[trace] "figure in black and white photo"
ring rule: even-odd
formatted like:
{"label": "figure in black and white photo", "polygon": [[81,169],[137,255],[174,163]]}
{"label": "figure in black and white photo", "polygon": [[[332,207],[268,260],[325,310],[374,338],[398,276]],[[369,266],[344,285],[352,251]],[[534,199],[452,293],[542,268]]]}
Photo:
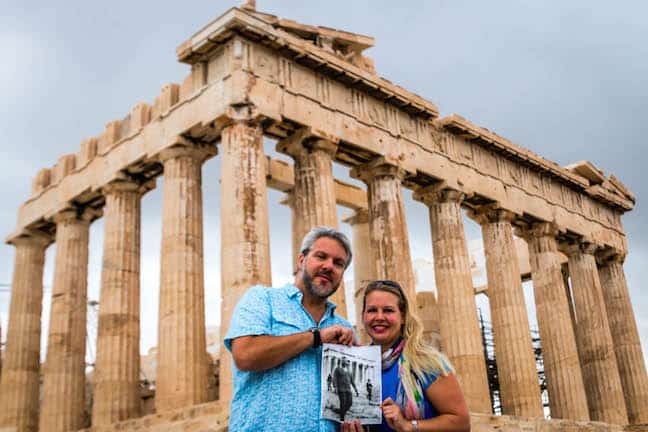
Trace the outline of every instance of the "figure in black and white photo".
{"label": "figure in black and white photo", "polygon": [[336,392],[340,401],[339,409],[340,421],[344,421],[347,412],[353,404],[353,395],[351,391],[351,386],[355,391],[357,397],[359,394],[350,371],[349,370],[349,360],[346,358],[342,358],[341,365],[336,368],[333,373],[333,380]]}
{"label": "figure in black and white photo", "polygon": [[379,424],[381,420],[381,413],[379,396],[381,392],[380,365],[380,348],[376,346],[351,347],[334,344],[324,344],[321,367],[321,417],[342,423],[358,421],[362,424]]}

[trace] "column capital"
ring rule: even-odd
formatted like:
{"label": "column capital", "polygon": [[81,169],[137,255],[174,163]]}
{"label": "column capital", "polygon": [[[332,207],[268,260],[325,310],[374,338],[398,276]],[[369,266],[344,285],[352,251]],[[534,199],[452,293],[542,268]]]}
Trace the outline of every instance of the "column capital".
{"label": "column capital", "polygon": [[351,215],[341,220],[346,223],[352,226],[357,224],[368,223],[369,219],[368,210],[366,209],[356,209]]}
{"label": "column capital", "polygon": [[33,229],[24,229],[18,233],[7,240],[7,243],[15,246],[27,244],[32,244],[37,246],[41,246],[45,247],[52,243],[54,240],[53,236],[48,233],[39,230]]}
{"label": "column capital", "polygon": [[156,180],[152,179],[143,181],[138,180],[131,177],[126,174],[121,173],[118,177],[102,187],[101,186],[101,191],[104,196],[110,194],[118,192],[136,192],[140,194],[143,194],[155,188]]}
{"label": "column capital", "polygon": [[595,243],[590,239],[585,237],[583,237],[577,240],[569,242],[559,242],[559,249],[564,253],[569,256],[580,254],[591,255],[595,255],[595,254],[599,248],[599,245]]}
{"label": "column capital", "polygon": [[73,221],[86,222],[90,222],[102,216],[103,212],[102,209],[98,209],[91,207],[69,207],[53,215],[51,218],[54,223],[64,223]]}
{"label": "column capital", "polygon": [[333,158],[337,151],[339,140],[340,139],[323,131],[310,127],[303,127],[294,132],[293,134],[278,142],[276,146],[277,151],[288,154],[294,157],[298,157],[304,152],[323,151]]}
{"label": "column capital", "polygon": [[414,200],[420,201],[428,206],[430,206],[436,203],[445,203],[452,202],[461,204],[467,195],[464,192],[448,187],[446,182],[444,181],[428,186],[419,188],[415,190],[413,196]]}
{"label": "column capital", "polygon": [[402,181],[406,173],[402,167],[398,159],[388,156],[381,156],[367,163],[354,167],[350,173],[351,177],[368,183],[375,178],[388,176],[397,178],[400,181]]}
{"label": "column capital", "polygon": [[177,137],[175,143],[171,146],[160,151],[157,155],[160,162],[164,163],[169,160],[181,157],[190,157],[203,162],[208,158],[217,154],[217,147],[215,146],[194,143],[183,137]]}
{"label": "column capital", "polygon": [[468,216],[479,224],[484,225],[488,223],[501,222],[513,222],[517,216],[514,212],[500,207],[499,203],[490,203],[474,208],[467,212]]}
{"label": "column capital", "polygon": [[547,237],[551,237],[556,238],[561,231],[558,225],[553,222],[540,221],[538,222],[534,222],[526,226],[522,227],[517,227],[514,232],[518,236],[524,238],[527,242],[534,238]]}
{"label": "column capital", "polygon": [[216,130],[221,130],[233,125],[242,123],[251,126],[259,126],[265,117],[260,113],[255,105],[251,103],[244,104],[240,104],[230,105],[225,111],[225,113],[220,116],[215,120],[213,125]]}
{"label": "column capital", "polygon": [[596,254],[596,260],[598,264],[603,266],[614,263],[622,265],[625,261],[626,253],[624,252],[613,248],[607,247],[598,250]]}

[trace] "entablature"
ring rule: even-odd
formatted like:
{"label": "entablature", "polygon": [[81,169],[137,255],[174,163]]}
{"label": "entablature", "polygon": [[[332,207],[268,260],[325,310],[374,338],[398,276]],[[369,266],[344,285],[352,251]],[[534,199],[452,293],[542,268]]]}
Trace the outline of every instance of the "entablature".
{"label": "entablature", "polygon": [[[176,49],[178,61],[192,65],[209,60],[210,56],[235,35],[239,35],[247,39],[266,46],[286,57],[325,76],[372,95],[413,115],[428,119],[438,117],[438,109],[434,104],[378,76],[366,68],[362,68],[353,62],[337,55],[323,47],[315,45],[311,41],[290,33],[279,26],[275,27],[254,13],[233,7],[220,17],[210,23]],[[364,41],[365,36],[356,35],[358,39],[355,45],[359,48],[372,44],[374,39]],[[338,31],[328,30],[329,35],[333,32],[339,37]],[[323,28],[319,32],[326,32]]]}

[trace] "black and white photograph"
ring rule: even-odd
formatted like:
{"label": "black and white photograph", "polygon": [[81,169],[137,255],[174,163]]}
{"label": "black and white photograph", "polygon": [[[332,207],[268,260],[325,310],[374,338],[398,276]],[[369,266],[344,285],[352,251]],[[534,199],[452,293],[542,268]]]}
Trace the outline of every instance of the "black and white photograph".
{"label": "black and white photograph", "polygon": [[379,346],[350,347],[334,344],[323,344],[322,364],[321,400],[322,417],[339,422],[359,420],[363,424],[381,424],[381,359]]}

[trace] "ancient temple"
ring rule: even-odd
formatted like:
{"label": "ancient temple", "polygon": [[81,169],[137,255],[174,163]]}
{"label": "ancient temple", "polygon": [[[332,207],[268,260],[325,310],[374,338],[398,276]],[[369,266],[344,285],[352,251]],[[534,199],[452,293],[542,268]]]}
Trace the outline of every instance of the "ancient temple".
{"label": "ancient temple", "polygon": [[[648,379],[623,267],[628,248],[620,216],[634,208],[635,196],[613,175],[606,175],[587,161],[563,168],[455,114],[441,119],[436,105],[380,77],[363,51],[375,43],[371,37],[324,27],[306,25],[259,12],[252,3],[226,11],[177,48],[177,59],[191,68],[183,83],[165,85],[152,105],[139,103],[122,119],[109,122],[101,135],[83,140],[78,153],[63,155],[53,167],[41,169],[33,179],[32,194],[18,210],[17,226],[6,241],[16,247],[7,343],[0,384],[0,431],[145,430],[182,430],[187,424],[213,431],[226,429],[231,386],[231,358],[221,349],[219,400],[209,401],[205,326],[201,165],[209,158],[221,159],[221,220],[229,221],[221,234],[222,323],[228,323],[237,300],[253,283],[271,284],[267,187],[284,191],[292,213],[293,247],[312,226],[350,224],[353,230],[355,291],[359,294],[368,279],[395,279],[414,295],[414,279],[402,193],[406,187],[429,211],[438,298],[419,297],[421,315],[439,320],[440,344],[456,367],[477,430],[505,427],[512,429],[647,430],[648,408]],[[160,302],[155,415],[142,416],[139,383],[141,197],[157,184],[163,189]],[[491,313],[500,378],[502,416],[491,416],[489,392],[461,209],[482,226]],[[89,226],[100,217],[106,218],[94,392],[90,423],[84,418],[85,384],[85,335]],[[552,420],[545,421],[513,235],[526,239],[543,353]],[[40,331],[45,250],[53,242],[57,244],[47,359],[40,365]],[[352,176],[367,185],[364,189],[334,179],[333,163],[350,167]],[[292,165],[267,157],[263,149],[263,137],[276,140],[276,150],[291,157]],[[352,209],[353,216],[338,222],[336,204]],[[340,289],[333,300],[345,311],[344,291]],[[567,268],[570,283],[566,285],[562,267]]]}

